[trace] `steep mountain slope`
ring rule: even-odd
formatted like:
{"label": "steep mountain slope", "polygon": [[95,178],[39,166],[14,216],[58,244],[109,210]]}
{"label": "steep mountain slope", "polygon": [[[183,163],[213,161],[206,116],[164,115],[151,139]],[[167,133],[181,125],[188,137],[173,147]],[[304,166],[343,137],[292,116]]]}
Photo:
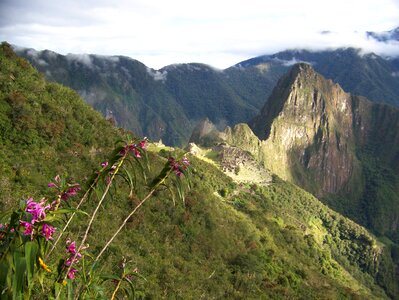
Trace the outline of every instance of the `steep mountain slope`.
{"label": "steep mountain slope", "polygon": [[[114,120],[118,125],[155,140],[163,139],[166,144],[181,145],[187,143],[189,136],[194,125],[200,120],[207,117],[220,126],[232,125],[238,122],[247,121],[256,115],[264,100],[258,101],[248,101],[249,95],[241,96],[228,80],[228,74],[205,65],[199,64],[188,64],[172,65],[159,70],[154,70],[149,68],[137,61],[126,57],[115,56],[109,57],[93,55],[60,55],[50,51],[38,52],[32,49],[17,49],[17,53],[26,58],[51,81],[59,82],[76,90],[88,103],[105,116]],[[270,80],[265,83],[271,88]],[[264,88],[259,91],[264,96]]]}
{"label": "steep mountain slope", "polygon": [[74,89],[93,107],[105,116],[114,120],[118,126],[131,130],[140,135],[147,135],[156,140],[163,138],[167,143],[177,144],[185,133],[184,128],[190,128],[190,124],[184,112],[172,96],[165,90],[161,74],[149,69],[141,63],[130,58],[117,56],[107,57],[92,55],[71,55],[63,56],[50,51],[37,52],[33,50],[27,50],[19,53],[31,59],[32,64],[52,81],[58,82]]}
{"label": "steep mountain slope", "polygon": [[113,141],[122,135],[97,112],[83,102],[75,92],[58,84],[46,82],[41,74],[36,71],[27,61],[17,56],[8,44],[4,43],[0,47],[0,186],[1,194],[0,203],[2,208],[10,206],[17,200],[40,194],[51,178],[58,174],[63,174],[67,172],[76,180],[80,180],[89,174],[94,165],[98,163],[98,158],[94,159],[94,153],[101,157],[113,147]]}
{"label": "steep mountain slope", "polygon": [[329,204],[370,228],[379,234],[386,235],[398,242],[399,238],[399,201],[397,196],[399,184],[397,173],[399,153],[399,110],[387,105],[373,103],[362,97],[354,96],[344,92],[338,85],[316,73],[309,65],[301,64],[296,66],[280,80],[260,114],[251,124],[254,131],[262,140],[261,158],[270,169],[283,177],[296,183],[315,194],[325,199]]}
{"label": "steep mountain slope", "polygon": [[[126,226],[123,232],[107,251],[107,259],[101,262],[101,270],[111,272],[122,256],[147,280],[134,280],[135,288],[149,298],[224,298],[228,299],[293,298],[316,299],[359,298],[376,299],[397,298],[398,290],[394,264],[389,255],[391,247],[379,242],[363,228],[334,212],[305,191],[276,177],[265,186],[236,184],[216,167],[190,155],[192,174],[192,189],[186,196],[185,203],[173,205],[167,191],[159,191]],[[0,198],[3,204],[16,206],[19,198],[38,197],[46,193],[44,187],[55,174],[67,171],[78,181],[93,171],[107,154],[115,139],[119,139],[121,134],[79,99],[75,93],[59,85],[47,82],[26,61],[17,57],[6,43],[0,46],[1,169],[2,192]],[[96,220],[90,234],[88,251],[94,254],[136,203],[138,199],[130,197],[127,190],[117,188],[102,207],[103,213]],[[159,172],[166,160],[156,152],[168,157],[168,150],[151,146],[148,155],[152,165],[150,176]],[[80,236],[86,219],[82,214],[70,235]],[[52,291],[45,285],[34,289],[38,299],[51,295]],[[95,204],[88,202],[82,209],[86,209]],[[116,286],[108,286],[112,292]],[[60,250],[65,256],[65,249]]]}

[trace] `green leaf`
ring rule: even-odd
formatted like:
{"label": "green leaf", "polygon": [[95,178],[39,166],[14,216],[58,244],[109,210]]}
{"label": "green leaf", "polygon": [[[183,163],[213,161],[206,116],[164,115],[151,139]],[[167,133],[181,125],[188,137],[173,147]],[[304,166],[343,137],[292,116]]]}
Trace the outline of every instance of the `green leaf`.
{"label": "green leaf", "polygon": [[150,183],[149,187],[150,189],[154,188],[154,187],[162,182],[167,177],[170,172],[170,165],[169,160],[165,165],[163,169],[161,171],[159,175]]}
{"label": "green leaf", "polygon": [[[90,215],[86,212],[85,211],[73,208],[62,208],[55,211],[51,212],[51,214],[61,214],[74,213],[83,214],[87,216],[89,216]],[[47,218],[43,220],[46,221]]]}
{"label": "green leaf", "polygon": [[7,285],[7,279],[9,278],[8,273],[10,269],[10,267],[7,260],[6,259],[2,259],[0,262],[0,287],[1,287],[5,288]]}
{"label": "green leaf", "polygon": [[13,211],[11,210],[7,210],[9,211],[5,211],[1,213],[0,214],[0,223],[8,223],[10,219],[12,214],[13,214]]}
{"label": "green leaf", "polygon": [[25,257],[22,252],[18,251],[15,251],[13,256],[14,260],[14,264],[15,272],[13,278],[13,285],[12,289],[13,293],[13,299],[21,299],[24,289],[24,281],[26,270],[26,262]]}
{"label": "green leaf", "polygon": [[28,241],[25,245],[25,256],[27,272],[27,275],[29,291],[32,289],[33,285],[34,269],[38,251],[38,244],[34,241]]}
{"label": "green leaf", "polygon": [[130,193],[131,195],[135,187],[136,183],[136,178],[134,170],[133,171],[133,177],[132,174],[124,167],[123,166],[124,173],[118,174],[123,177],[129,186],[130,190]]}
{"label": "green leaf", "polygon": [[121,280],[121,278],[115,275],[111,274],[102,274],[101,276],[100,274],[100,279],[103,279],[104,281],[109,280]]}
{"label": "green leaf", "polygon": [[69,300],[73,300],[74,298],[74,293],[73,284],[72,280],[67,280],[67,299]]}
{"label": "green leaf", "polygon": [[[124,277],[123,280],[127,282],[129,285],[132,291],[133,296],[135,293],[135,288],[132,281],[130,280],[126,277]],[[126,294],[128,295],[128,293],[126,290]]]}

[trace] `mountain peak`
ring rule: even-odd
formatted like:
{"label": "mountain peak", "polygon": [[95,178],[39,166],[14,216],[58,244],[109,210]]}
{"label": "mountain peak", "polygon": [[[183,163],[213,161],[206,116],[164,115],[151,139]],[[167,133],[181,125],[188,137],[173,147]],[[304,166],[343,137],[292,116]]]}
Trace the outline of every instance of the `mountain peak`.
{"label": "mountain peak", "polygon": [[313,68],[310,64],[303,62],[301,62],[296,64],[291,68],[291,72],[298,73],[304,73],[315,72]]}
{"label": "mountain peak", "polygon": [[[313,70],[312,66],[302,63],[296,65],[284,76],[279,81],[261,112],[250,125],[257,136],[264,141],[268,152],[278,158],[273,160],[278,161],[277,165],[268,167],[273,171],[285,178],[300,184],[303,179],[300,174],[306,171],[318,175],[310,180],[314,182],[320,181],[318,188],[311,190],[318,195],[326,193],[334,193],[342,188],[348,181],[355,165],[355,156],[347,149],[351,149],[353,136],[352,127],[353,122],[352,111],[352,98],[350,94],[344,92],[340,86],[325,78]],[[286,165],[286,169],[280,170],[282,165]],[[289,171],[296,168],[295,172]]]}
{"label": "mountain peak", "polygon": [[289,72],[282,76],[273,90],[271,95],[258,116],[253,119],[250,125],[256,135],[261,139],[267,139],[270,133],[271,126],[273,121],[282,111],[288,102],[288,105],[299,106],[298,101],[303,100],[308,104],[302,106],[304,109],[310,105],[310,109],[316,105],[308,102],[315,101],[318,93],[314,92],[309,95],[304,95],[302,91],[319,90],[329,90],[334,85],[331,80],[327,80],[315,71],[310,64],[302,63],[298,63],[291,68]]}

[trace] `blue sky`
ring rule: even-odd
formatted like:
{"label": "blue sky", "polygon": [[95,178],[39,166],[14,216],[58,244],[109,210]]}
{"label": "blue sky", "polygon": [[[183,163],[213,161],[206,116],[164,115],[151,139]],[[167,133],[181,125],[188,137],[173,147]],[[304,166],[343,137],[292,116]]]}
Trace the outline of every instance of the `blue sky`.
{"label": "blue sky", "polygon": [[204,0],[200,1],[182,0],[88,0],[84,1],[76,0],[53,1],[43,0],[0,0],[0,39],[19,46],[40,50],[49,49],[63,54],[72,53],[91,53],[107,55],[125,55],[138,60],[150,67],[158,69],[166,65],[175,63],[196,62],[206,63],[218,68],[225,68],[249,58],[292,48],[320,49],[352,46],[385,55],[399,55],[399,43],[380,43],[366,38],[365,31],[386,31],[399,26],[399,0],[337,0],[333,1],[311,0],[254,0],[238,1]]}

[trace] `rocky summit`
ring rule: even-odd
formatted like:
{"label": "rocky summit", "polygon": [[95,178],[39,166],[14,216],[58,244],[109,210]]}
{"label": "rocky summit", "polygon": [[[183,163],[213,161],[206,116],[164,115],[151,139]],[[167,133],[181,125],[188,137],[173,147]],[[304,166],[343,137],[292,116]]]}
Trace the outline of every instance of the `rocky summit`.
{"label": "rocky summit", "polygon": [[397,196],[399,179],[397,175],[399,152],[399,110],[388,105],[369,102],[366,98],[347,93],[338,85],[316,73],[310,65],[298,64],[280,80],[260,113],[249,125],[261,140],[260,158],[271,171],[286,179],[296,183],[320,197],[334,207],[379,233],[388,234],[391,238],[398,239],[398,210],[391,207],[399,208]]}
{"label": "rocky summit", "polygon": [[352,176],[359,173],[357,160],[354,154],[354,135],[352,105],[353,97],[349,94],[344,92],[341,87],[330,80],[326,80],[318,74],[308,64],[298,64],[279,81],[269,100],[263,108],[260,115],[255,118],[251,124],[254,131],[264,142],[262,146],[264,150],[265,164],[273,171],[288,179],[307,187],[311,191],[319,195],[338,192],[348,185]]}

